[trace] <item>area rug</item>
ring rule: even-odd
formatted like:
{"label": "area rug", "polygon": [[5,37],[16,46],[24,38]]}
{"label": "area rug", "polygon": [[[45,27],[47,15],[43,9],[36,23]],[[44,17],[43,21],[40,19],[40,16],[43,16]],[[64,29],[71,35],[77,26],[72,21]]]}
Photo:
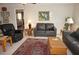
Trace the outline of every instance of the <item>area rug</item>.
{"label": "area rug", "polygon": [[13,53],[13,55],[49,55],[49,52],[47,43],[47,39],[39,39],[30,38],[26,39],[26,41]]}

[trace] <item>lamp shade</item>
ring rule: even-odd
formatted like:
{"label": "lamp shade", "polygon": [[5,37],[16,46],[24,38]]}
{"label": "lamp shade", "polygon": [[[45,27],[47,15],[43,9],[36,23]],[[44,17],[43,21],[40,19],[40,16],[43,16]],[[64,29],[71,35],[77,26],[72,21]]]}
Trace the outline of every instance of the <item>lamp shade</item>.
{"label": "lamp shade", "polygon": [[74,22],[72,18],[71,17],[67,19],[66,23],[71,24],[75,23]]}
{"label": "lamp shade", "polygon": [[31,20],[28,20],[28,25],[30,23],[31,25]]}

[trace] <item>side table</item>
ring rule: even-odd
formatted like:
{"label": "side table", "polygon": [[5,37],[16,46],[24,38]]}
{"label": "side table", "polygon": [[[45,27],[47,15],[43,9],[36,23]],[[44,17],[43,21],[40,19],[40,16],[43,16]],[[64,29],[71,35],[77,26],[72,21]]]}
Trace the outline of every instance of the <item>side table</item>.
{"label": "side table", "polygon": [[7,36],[7,40],[10,44],[11,47],[12,45],[12,37],[11,36]]}
{"label": "side table", "polygon": [[29,29],[25,29],[25,31],[26,31],[28,36],[32,36],[32,34],[33,28]]}
{"label": "side table", "polygon": [[5,36],[1,37],[0,38],[0,43],[2,44],[2,48],[4,52],[6,51],[6,47],[7,37]]}
{"label": "side table", "polygon": [[8,40],[10,44],[11,47],[12,45],[12,40],[11,36],[4,36],[0,37],[0,42],[2,46],[4,52],[6,51],[6,47]]}

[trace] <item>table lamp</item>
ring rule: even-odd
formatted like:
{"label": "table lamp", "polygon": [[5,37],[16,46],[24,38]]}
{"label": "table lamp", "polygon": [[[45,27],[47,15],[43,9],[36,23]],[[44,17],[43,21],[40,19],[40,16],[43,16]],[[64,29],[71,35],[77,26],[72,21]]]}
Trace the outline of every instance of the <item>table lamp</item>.
{"label": "table lamp", "polygon": [[30,30],[31,28],[31,20],[28,20],[28,26]]}
{"label": "table lamp", "polygon": [[71,31],[72,30],[72,26],[74,23],[73,19],[70,17],[69,17],[66,22],[69,26],[68,25],[68,30]]}

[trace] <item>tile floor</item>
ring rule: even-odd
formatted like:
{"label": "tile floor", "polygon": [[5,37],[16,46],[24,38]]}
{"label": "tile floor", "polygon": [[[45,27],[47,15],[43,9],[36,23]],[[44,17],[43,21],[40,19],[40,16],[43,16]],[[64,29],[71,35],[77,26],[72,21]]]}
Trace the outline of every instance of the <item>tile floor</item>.
{"label": "tile floor", "polygon": [[[25,35],[27,36],[24,36],[24,38],[18,42],[17,43],[13,43],[13,46],[11,48],[10,45],[11,44],[7,43],[7,49],[6,50],[8,51],[4,52],[2,50],[0,45],[0,55],[12,55],[14,51],[16,51],[17,48],[28,38],[40,38],[38,39],[42,38],[47,39],[47,37],[39,37],[29,36]],[[72,53],[68,50],[67,54],[70,55],[72,55]],[[60,34],[59,36],[58,34],[57,36],[61,38]]]}

